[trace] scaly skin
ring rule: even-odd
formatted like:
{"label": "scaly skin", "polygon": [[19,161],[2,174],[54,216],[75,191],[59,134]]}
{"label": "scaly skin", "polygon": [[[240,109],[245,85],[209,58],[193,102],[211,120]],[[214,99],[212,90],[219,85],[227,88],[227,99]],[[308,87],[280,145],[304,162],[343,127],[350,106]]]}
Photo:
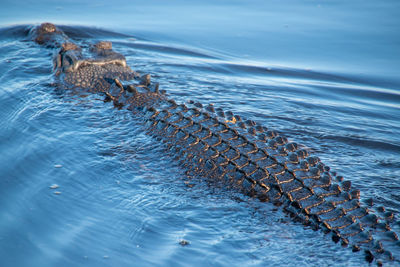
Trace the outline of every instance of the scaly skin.
{"label": "scaly skin", "polygon": [[[151,83],[149,75],[140,76],[126,65],[125,58],[120,54],[112,51],[110,42],[101,42],[90,48],[93,58],[87,59],[82,57],[81,48],[69,42],[65,35],[52,24],[42,24],[36,31],[35,41],[51,47],[63,40],[65,41],[54,58],[56,74],[62,78],[61,83],[68,88],[81,88],[91,92],[103,94],[119,108],[125,107],[145,119],[147,132],[165,143],[173,153],[188,169],[188,173],[220,181],[262,201],[268,201],[279,204],[296,219],[303,223],[332,234],[333,241],[340,242],[344,246],[351,246],[354,251],[364,250],[368,262],[376,261],[379,266],[384,262],[400,263],[390,251],[398,253],[400,248],[398,235],[389,227],[394,220],[392,212],[374,213],[360,203],[360,191],[351,189],[351,183],[331,174],[330,169],[321,162],[318,157],[308,155],[308,151],[300,148],[297,144],[288,142],[286,138],[252,121],[244,121],[239,117],[229,112],[225,113],[220,109],[216,109],[211,105],[204,107],[199,103],[190,102],[179,105],[159,92],[158,85]],[[123,85],[121,81],[130,81],[130,85]]]}

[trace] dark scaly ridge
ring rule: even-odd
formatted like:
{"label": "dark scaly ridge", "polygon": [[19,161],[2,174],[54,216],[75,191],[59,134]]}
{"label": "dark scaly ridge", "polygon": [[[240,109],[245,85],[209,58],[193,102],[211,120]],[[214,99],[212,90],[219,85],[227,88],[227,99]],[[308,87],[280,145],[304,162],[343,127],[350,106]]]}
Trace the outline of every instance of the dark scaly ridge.
{"label": "dark scaly ridge", "polygon": [[[374,213],[359,202],[360,191],[351,189],[351,183],[336,175],[315,156],[310,156],[308,151],[275,132],[250,120],[245,120],[229,111],[224,111],[211,105],[204,106],[200,103],[189,101],[185,104],[179,104],[160,93],[158,84],[152,84],[149,74],[141,76],[126,66],[125,57],[111,50],[111,43],[107,42],[98,43],[91,48],[93,59],[83,59],[79,46],[69,43],[60,44],[62,40],[69,42],[68,38],[52,24],[44,24],[33,31],[37,36],[33,39],[40,44],[47,43],[47,47],[61,47],[55,58],[56,74],[61,76],[61,82],[68,88],[80,88],[92,92],[102,94],[118,108],[125,107],[144,119],[147,133],[164,142],[169,149],[169,153],[186,167],[189,175],[203,176],[211,180],[216,180],[239,190],[245,194],[256,197],[262,201],[268,201],[281,205],[297,220],[316,229],[321,229],[326,233],[331,232],[333,241],[340,242],[344,246],[350,245],[354,251],[365,250],[366,260],[371,262],[375,259],[378,265],[394,260],[398,262],[388,250],[399,251],[398,235],[390,229],[394,214],[386,211],[381,207]],[[123,85],[120,80],[130,81],[130,85]]]}
{"label": "dark scaly ridge", "polygon": [[342,245],[351,245],[354,251],[365,249],[367,261],[371,261],[375,258],[387,261],[393,259],[391,253],[383,249],[382,243],[392,243],[398,240],[397,234],[390,230],[389,222],[384,222],[361,205],[358,199],[359,193],[356,189],[351,192],[349,183],[344,181],[340,185],[332,182],[332,176],[327,168],[315,157],[307,157],[308,152],[304,150],[297,150],[296,145],[292,143],[287,143],[286,139],[271,131],[263,135],[265,128],[257,127],[252,122],[248,122],[249,128],[244,124],[238,123],[237,127],[233,127],[224,121],[234,121],[223,117],[213,116],[194,107],[190,108],[183,106],[180,111],[174,113],[174,109],[179,106],[174,106],[168,109],[158,110],[152,108],[147,112],[151,114],[147,119],[151,122],[149,133],[160,137],[169,146],[178,148],[182,153],[181,158],[196,171],[209,178],[216,178],[225,180],[230,184],[241,189],[246,194],[257,197],[261,200],[278,201],[286,202],[285,209],[302,222],[323,230],[332,232],[332,237],[335,242],[341,241]]}

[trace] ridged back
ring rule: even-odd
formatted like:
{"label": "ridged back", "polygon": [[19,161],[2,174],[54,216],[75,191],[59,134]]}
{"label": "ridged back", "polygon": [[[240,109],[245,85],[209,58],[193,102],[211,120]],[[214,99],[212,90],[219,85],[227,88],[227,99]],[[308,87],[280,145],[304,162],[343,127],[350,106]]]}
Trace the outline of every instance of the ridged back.
{"label": "ridged back", "polygon": [[359,202],[360,190],[352,190],[350,181],[344,181],[342,177],[332,175],[329,168],[322,163],[318,157],[310,156],[308,151],[295,143],[290,143],[287,139],[276,132],[259,125],[252,121],[245,121],[229,112],[225,113],[221,110],[215,110],[212,105],[204,107],[199,103],[190,102],[186,105],[178,105],[173,101],[165,101],[157,107],[150,107],[146,112],[148,133],[162,140],[177,156],[191,173],[212,179],[218,179],[248,195],[256,197],[260,200],[283,204],[285,209],[296,219],[316,229],[321,228],[326,232],[331,232],[333,240],[345,246],[350,245],[354,251],[365,250],[367,261],[371,262],[375,258],[379,260],[393,260],[393,255],[388,249],[398,249],[399,243],[397,234],[391,230],[390,224],[393,219],[393,213],[382,213],[379,218]]}

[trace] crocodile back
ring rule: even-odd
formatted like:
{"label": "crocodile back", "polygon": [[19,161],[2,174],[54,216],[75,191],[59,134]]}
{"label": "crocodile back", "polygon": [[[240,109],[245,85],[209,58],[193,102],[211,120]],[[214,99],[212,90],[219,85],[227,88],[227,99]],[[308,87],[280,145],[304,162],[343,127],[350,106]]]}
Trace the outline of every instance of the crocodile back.
{"label": "crocodile back", "polygon": [[344,246],[351,246],[354,251],[365,250],[366,260],[370,262],[374,260],[390,261],[394,259],[392,251],[399,251],[398,235],[389,227],[393,220],[393,213],[389,212],[376,215],[359,202],[360,191],[351,189],[351,183],[338,176],[332,175],[329,168],[322,163],[318,157],[309,155],[309,151],[288,140],[274,131],[250,121],[245,121],[229,112],[225,113],[220,109],[216,111],[212,105],[204,107],[199,103],[190,102],[186,105],[179,105],[172,101],[166,101],[158,107],[152,107],[146,110],[148,133],[163,141],[188,170],[190,175],[200,175],[209,179],[215,179],[248,195],[256,197],[262,201],[270,201],[279,205],[284,204],[284,208],[293,218],[316,229],[322,228],[326,233],[331,233],[333,241],[340,242]]}

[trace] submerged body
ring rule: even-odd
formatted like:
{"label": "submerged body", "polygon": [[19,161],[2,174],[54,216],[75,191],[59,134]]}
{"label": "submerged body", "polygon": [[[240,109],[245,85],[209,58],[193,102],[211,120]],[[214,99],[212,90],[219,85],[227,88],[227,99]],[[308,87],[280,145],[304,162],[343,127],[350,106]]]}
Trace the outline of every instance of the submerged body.
{"label": "submerged body", "polygon": [[[331,174],[330,170],[317,157],[309,156],[307,150],[301,149],[296,143],[288,143],[287,139],[272,131],[250,121],[243,121],[240,117],[215,108],[211,105],[204,107],[199,103],[190,102],[186,105],[179,105],[159,92],[157,84],[153,84],[147,75],[141,77],[127,66],[123,56],[111,50],[111,44],[102,42],[90,49],[91,58],[84,58],[80,48],[72,44],[64,44],[54,58],[56,73],[60,78],[60,83],[67,88],[79,88],[107,95],[105,99],[112,100],[117,107],[126,107],[139,113],[147,122],[146,128],[150,134],[162,140],[174,151],[174,155],[184,163],[191,174],[219,180],[263,201],[268,201],[283,204],[285,209],[302,222],[332,233],[333,240],[352,247],[354,251],[362,250],[366,251],[367,260],[388,261],[395,260],[391,251],[399,251],[399,241],[396,233],[390,230],[390,224],[393,220],[393,214],[389,212],[376,215],[361,205],[359,199],[360,191],[351,189],[351,183]],[[48,47],[57,47],[61,38],[68,42],[64,34],[45,23],[37,30],[38,36],[35,40],[41,45],[45,39],[47,43],[56,42]],[[124,81],[129,81],[129,85],[125,85]]]}

